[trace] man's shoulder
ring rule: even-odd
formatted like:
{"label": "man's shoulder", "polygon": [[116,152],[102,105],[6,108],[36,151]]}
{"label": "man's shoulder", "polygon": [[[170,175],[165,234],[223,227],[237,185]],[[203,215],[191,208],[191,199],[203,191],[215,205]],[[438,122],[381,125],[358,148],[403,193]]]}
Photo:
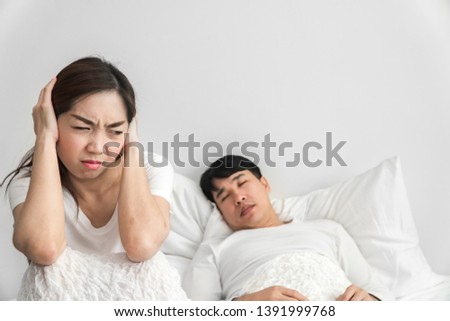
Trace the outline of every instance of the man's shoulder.
{"label": "man's shoulder", "polygon": [[312,228],[324,230],[339,230],[343,228],[341,224],[336,221],[328,219],[317,219],[313,220],[297,221],[292,222],[296,224],[305,228]]}

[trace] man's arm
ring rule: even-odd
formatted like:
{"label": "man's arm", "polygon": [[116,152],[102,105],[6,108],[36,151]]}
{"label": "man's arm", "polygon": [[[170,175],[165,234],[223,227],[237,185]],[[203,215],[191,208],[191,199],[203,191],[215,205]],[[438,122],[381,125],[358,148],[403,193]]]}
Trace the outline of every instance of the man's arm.
{"label": "man's arm", "polygon": [[340,300],[356,300],[362,298],[365,300],[394,300],[393,296],[390,292],[379,280],[372,268],[368,263],[360,251],[355,242],[347,232],[341,225],[338,225],[336,236],[337,254],[339,262],[345,273],[349,279],[353,284],[345,290],[342,295],[337,298]]}

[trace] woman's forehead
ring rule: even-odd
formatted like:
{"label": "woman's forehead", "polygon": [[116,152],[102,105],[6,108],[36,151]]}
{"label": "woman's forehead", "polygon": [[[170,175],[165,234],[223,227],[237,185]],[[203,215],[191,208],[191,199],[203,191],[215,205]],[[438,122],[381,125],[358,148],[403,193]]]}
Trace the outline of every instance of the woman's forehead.
{"label": "woman's forehead", "polygon": [[117,121],[127,120],[126,109],[122,99],[116,91],[109,91],[107,92],[102,92],[93,94],[85,97],[73,105],[68,114],[75,114],[89,119],[94,122],[119,122]]}

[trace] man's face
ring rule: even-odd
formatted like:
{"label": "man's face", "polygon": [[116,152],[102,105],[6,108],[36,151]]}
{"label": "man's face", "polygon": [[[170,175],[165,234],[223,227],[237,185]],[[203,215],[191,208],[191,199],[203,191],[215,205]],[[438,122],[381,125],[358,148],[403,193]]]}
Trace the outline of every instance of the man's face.
{"label": "man's face", "polygon": [[270,187],[267,181],[263,176],[259,180],[248,170],[244,170],[235,173],[227,178],[220,179],[214,178],[212,182],[216,190],[212,192],[214,200],[224,219],[229,226],[234,230],[257,228],[278,225],[279,220],[271,204],[269,196]]}

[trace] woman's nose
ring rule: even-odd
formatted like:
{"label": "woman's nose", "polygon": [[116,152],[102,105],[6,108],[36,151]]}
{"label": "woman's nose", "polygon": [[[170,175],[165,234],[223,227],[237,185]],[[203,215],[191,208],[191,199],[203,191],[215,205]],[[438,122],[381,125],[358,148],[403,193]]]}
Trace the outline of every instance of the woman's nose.
{"label": "woman's nose", "polygon": [[97,154],[101,154],[103,151],[103,146],[104,146],[106,142],[105,139],[102,134],[97,132],[98,133],[92,133],[92,135],[91,135],[87,146],[87,150],[92,153]]}

